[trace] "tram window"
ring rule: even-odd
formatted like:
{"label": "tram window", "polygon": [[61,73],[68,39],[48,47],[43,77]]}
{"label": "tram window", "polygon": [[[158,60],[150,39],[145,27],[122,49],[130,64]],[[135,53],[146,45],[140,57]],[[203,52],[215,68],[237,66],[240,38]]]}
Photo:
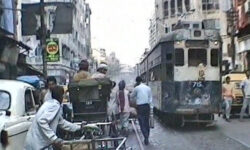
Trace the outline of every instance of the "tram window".
{"label": "tram window", "polygon": [[175,29],[176,24],[172,24],[172,31],[176,30]]}
{"label": "tram window", "polygon": [[168,27],[165,28],[165,33],[168,33],[169,31]]}
{"label": "tram window", "polygon": [[219,56],[218,49],[212,49],[211,52],[211,66],[218,66]]}
{"label": "tram window", "polygon": [[191,66],[197,66],[202,63],[203,65],[207,65],[207,53],[206,49],[189,49],[188,54],[188,65]]}
{"label": "tram window", "polygon": [[175,49],[175,65],[178,66],[183,66],[184,64],[184,50],[182,49]]}
{"label": "tram window", "polygon": [[193,24],[193,28],[195,29],[199,29],[199,24]]}
{"label": "tram window", "polygon": [[187,29],[191,28],[190,27],[190,24],[184,24],[184,28]]}

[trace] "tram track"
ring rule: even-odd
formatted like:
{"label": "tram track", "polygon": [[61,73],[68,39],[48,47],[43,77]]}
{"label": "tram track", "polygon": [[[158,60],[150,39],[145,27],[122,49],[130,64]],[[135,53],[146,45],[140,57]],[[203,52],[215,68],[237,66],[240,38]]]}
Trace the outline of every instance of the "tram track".
{"label": "tram track", "polygon": [[135,124],[135,119],[130,119],[130,120],[132,124],[133,129],[136,135],[137,140],[140,150],[144,150],[144,148],[139,134],[138,129]]}

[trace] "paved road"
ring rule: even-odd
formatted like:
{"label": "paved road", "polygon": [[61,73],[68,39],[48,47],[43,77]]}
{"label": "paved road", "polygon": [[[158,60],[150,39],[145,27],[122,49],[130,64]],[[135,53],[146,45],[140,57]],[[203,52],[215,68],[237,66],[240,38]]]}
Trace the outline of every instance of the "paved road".
{"label": "paved road", "polygon": [[[216,126],[210,127],[186,126],[188,127],[174,129],[167,126],[163,123],[156,119],[155,122],[155,128],[151,130],[150,141],[150,146],[144,146],[145,150],[250,150],[250,119],[246,120],[243,122],[239,122],[238,119],[234,119],[229,123],[220,118],[216,117],[217,122]],[[129,146],[136,150],[139,150],[139,146],[138,146],[135,134],[130,134],[127,144]],[[140,139],[143,139],[142,134]]]}

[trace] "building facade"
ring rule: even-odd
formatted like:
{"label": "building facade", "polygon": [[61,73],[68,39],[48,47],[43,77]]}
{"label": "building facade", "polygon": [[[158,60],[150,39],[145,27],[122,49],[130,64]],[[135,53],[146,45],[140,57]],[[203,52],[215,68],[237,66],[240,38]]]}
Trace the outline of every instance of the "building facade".
{"label": "building facade", "polygon": [[157,42],[157,36],[158,38],[157,32],[158,28],[156,27],[158,27],[156,21],[156,16],[154,13],[152,17],[150,20],[149,33],[150,31],[149,40],[149,45],[152,46],[156,44]]}
{"label": "building facade", "polygon": [[[91,28],[90,24],[91,20],[91,10],[89,4],[84,1],[86,0],[77,1],[79,0],[71,0],[65,1],[61,0],[60,2],[71,2],[73,5],[73,16],[72,33],[66,34],[51,34],[50,37],[52,39],[58,39],[59,53],[59,57],[60,57],[59,61],[55,62],[48,62],[48,76],[55,76],[60,84],[67,84],[71,79],[78,69],[78,63],[83,59],[90,59],[91,51],[91,33],[90,28]],[[40,44],[40,41],[37,40],[36,36],[23,36],[23,41],[27,44],[31,46],[33,50],[30,53],[27,59],[28,63],[32,64],[35,67],[40,70],[42,70],[42,52]],[[53,24],[53,21],[51,21],[51,15],[50,8],[46,9],[45,7],[46,14],[45,17],[45,21],[49,30]],[[26,3],[32,3],[32,0],[26,0]],[[44,2],[52,2],[53,0],[48,0]],[[56,3],[58,0],[54,0]]]}
{"label": "building facade", "polygon": [[[150,31],[156,30],[156,33],[150,32],[150,41],[154,41],[155,38],[157,42],[162,36],[163,36],[172,31],[179,20],[182,21],[203,21],[204,27],[207,29],[212,29],[219,30],[223,41],[223,53],[224,59],[229,59],[231,62],[229,53],[231,45],[231,37],[229,33],[229,26],[227,16],[229,10],[231,6],[231,0],[155,0],[155,16],[151,20]],[[154,47],[155,42],[150,42],[150,48]],[[155,20],[156,27],[154,27],[152,20]]]}
{"label": "building facade", "polygon": [[19,1],[13,0],[0,0],[0,79],[16,79],[18,76],[23,75],[30,75],[32,71],[36,72],[24,61],[22,61],[22,58],[26,56],[25,55],[30,49],[31,48],[21,42],[21,34],[20,11],[12,11],[15,10],[19,10],[20,6],[20,5]]}
{"label": "building facade", "polygon": [[250,0],[235,0],[234,2],[235,10],[237,14],[238,18],[237,19],[236,26],[238,46],[237,49],[237,53],[240,57],[241,62],[243,67],[243,70],[249,70],[250,68]]}
{"label": "building facade", "polygon": [[92,54],[93,58],[97,64],[97,65],[103,62],[107,63],[107,57],[106,50],[102,48],[99,49],[95,48],[93,49],[92,50]]}

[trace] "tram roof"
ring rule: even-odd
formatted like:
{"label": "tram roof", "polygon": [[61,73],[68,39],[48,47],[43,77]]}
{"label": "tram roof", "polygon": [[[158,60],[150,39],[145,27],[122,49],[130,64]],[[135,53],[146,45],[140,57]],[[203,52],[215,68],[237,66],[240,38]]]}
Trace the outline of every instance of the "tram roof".
{"label": "tram roof", "polygon": [[[167,42],[179,41],[188,40],[192,40],[191,37],[191,33],[198,29],[180,29],[173,31],[167,34],[166,35],[161,37],[160,39],[143,59],[140,63],[140,64],[144,62],[144,61],[148,56],[160,43]],[[204,31],[205,35],[204,39],[199,39],[201,40],[205,40],[205,39],[213,41],[221,41],[221,39],[219,31],[215,30],[214,30],[203,29],[199,31]],[[195,40],[197,40],[196,38]]]}
{"label": "tram roof", "polygon": [[[156,45],[162,42],[171,41],[177,41],[188,40],[192,40],[191,32],[192,33],[194,31],[198,31],[195,29],[179,29],[177,30],[176,30],[167,34],[160,39]],[[200,40],[203,40],[207,39],[213,41],[215,41],[213,40],[219,41],[221,40],[219,31],[215,30],[206,30],[202,29],[204,30],[198,30],[200,31],[204,31],[204,35],[205,35],[203,39]]]}

